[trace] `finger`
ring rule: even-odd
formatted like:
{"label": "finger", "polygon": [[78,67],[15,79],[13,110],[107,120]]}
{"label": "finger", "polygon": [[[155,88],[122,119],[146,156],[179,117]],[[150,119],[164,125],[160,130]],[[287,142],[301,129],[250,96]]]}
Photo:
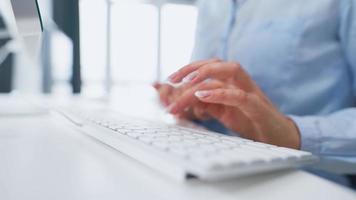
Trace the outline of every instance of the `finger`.
{"label": "finger", "polygon": [[241,136],[250,139],[254,136],[250,133],[254,133],[255,127],[251,120],[239,109],[235,107],[228,106],[217,104],[205,104],[208,105],[205,110],[209,113],[210,116],[216,119],[220,122],[226,127],[237,132]]}
{"label": "finger", "polygon": [[259,97],[253,94],[244,91],[239,89],[217,89],[213,90],[197,91],[194,95],[201,101],[207,103],[212,103],[219,104],[227,106],[231,106],[239,108],[241,111],[253,121],[257,122],[263,122],[268,117],[269,111],[268,109],[259,98]]}
{"label": "finger", "polygon": [[203,66],[210,63],[220,62],[220,60],[216,58],[214,58],[212,59],[206,60],[194,62],[182,68],[178,71],[174,73],[170,76],[169,77],[170,82],[175,83],[181,82],[182,79],[189,74],[194,71],[195,71],[202,66]]}
{"label": "finger", "polygon": [[176,119],[183,120],[193,120],[194,118],[192,113],[188,112],[183,112],[185,113],[180,113],[176,115],[175,116]]}
{"label": "finger", "polygon": [[209,118],[209,116],[207,114],[204,110],[198,108],[194,108],[193,110],[195,118],[201,120],[205,120]]}
{"label": "finger", "polygon": [[204,104],[202,103],[200,104],[199,104],[193,108],[193,113],[196,119],[202,120],[206,120],[210,118],[211,117],[208,113],[207,110],[208,104]]}
{"label": "finger", "polygon": [[196,84],[205,80],[209,78],[213,78],[219,80],[225,80],[231,78],[235,81],[237,81],[233,84],[241,88],[247,92],[252,92],[259,96],[262,100],[271,105],[274,104],[265,96],[263,92],[256,83],[250,76],[243,68],[240,64],[236,63],[225,63],[219,62],[221,63],[210,63],[205,65],[201,67],[196,71],[190,74],[195,74],[193,79],[189,77],[184,78],[189,85]]}
{"label": "finger", "polygon": [[219,62],[221,63],[209,63],[199,68],[198,70],[194,71],[190,77],[189,76],[184,78],[185,82],[190,82],[193,84],[197,84],[195,83],[201,82],[209,78],[212,78],[221,80],[225,80],[229,78],[234,78],[234,80],[238,81],[238,84],[243,86],[247,86],[249,84],[253,84],[253,86],[256,86],[252,83],[254,83],[246,71],[242,68],[240,64],[231,62],[232,63],[225,63]]}
{"label": "finger", "polygon": [[199,101],[194,95],[197,90],[206,90],[215,89],[223,86],[223,84],[221,82],[212,80],[213,81],[206,81],[198,84],[192,87],[183,93],[174,103],[169,106],[168,112],[170,112],[172,114],[176,114],[182,112],[188,107],[192,106],[199,102]]}
{"label": "finger", "polygon": [[212,104],[206,104],[205,109],[205,110],[209,115],[218,120],[221,120],[219,119],[223,118],[225,106],[224,105]]}
{"label": "finger", "polygon": [[163,85],[158,82],[156,82],[151,85],[157,90],[159,90],[161,87]]}
{"label": "finger", "polygon": [[158,88],[159,96],[161,102],[164,106],[168,106],[170,103],[169,98],[170,96],[172,91],[172,87],[168,85],[164,84],[162,84],[161,86],[160,84],[159,90]]}

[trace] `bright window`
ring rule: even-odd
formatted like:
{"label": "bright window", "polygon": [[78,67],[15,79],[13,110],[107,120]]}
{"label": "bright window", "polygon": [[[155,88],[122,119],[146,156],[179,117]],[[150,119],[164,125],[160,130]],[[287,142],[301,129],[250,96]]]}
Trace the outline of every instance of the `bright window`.
{"label": "bright window", "polygon": [[89,84],[93,82],[97,83],[103,81],[105,77],[106,51],[106,18],[107,10],[106,1],[98,0],[80,0],[80,21],[81,53],[82,75],[83,80],[84,84]]}
{"label": "bright window", "polygon": [[117,3],[113,5],[112,14],[112,69],[114,82],[143,82],[145,83],[154,81],[155,77],[155,72],[157,64],[157,42],[158,12],[156,7],[149,4]]}
{"label": "bright window", "polygon": [[[126,84],[130,83],[139,84],[144,84],[151,83],[156,80],[158,67],[157,56],[159,45],[158,33],[159,29],[159,7],[153,4],[128,2],[124,3],[117,1],[111,7],[112,14],[111,33],[111,68],[113,84]],[[81,0],[80,4],[81,42],[82,75],[83,83],[83,92],[100,94],[103,91],[105,79],[106,59],[106,40],[107,10],[108,12],[106,1],[92,0]],[[189,62],[193,46],[197,12],[195,7],[190,5],[166,4],[161,7],[161,68],[160,74],[165,77],[170,73]]]}
{"label": "bright window", "polygon": [[162,55],[162,76],[167,77],[171,73],[189,62],[191,57],[192,49],[193,49],[195,32],[196,24],[197,12],[195,7],[186,5],[166,4],[162,9],[162,47],[161,51]]}

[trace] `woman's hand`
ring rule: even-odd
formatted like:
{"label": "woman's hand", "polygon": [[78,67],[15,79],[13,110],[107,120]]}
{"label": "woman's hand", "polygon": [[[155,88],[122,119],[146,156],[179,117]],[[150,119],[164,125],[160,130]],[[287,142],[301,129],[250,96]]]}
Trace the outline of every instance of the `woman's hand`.
{"label": "woman's hand", "polygon": [[166,107],[170,105],[174,96],[176,96],[177,91],[171,86],[169,84],[165,84],[157,82],[153,84],[153,86],[156,90],[157,91],[159,96],[160,102],[164,107]]}
{"label": "woman's hand", "polygon": [[[159,96],[160,102],[167,110],[169,110],[172,104],[184,94],[188,89],[186,86],[182,86],[178,88],[175,88],[168,84],[165,84],[157,82],[153,84],[153,86],[156,90],[157,91]],[[175,117],[179,119],[190,120],[194,120],[198,119],[203,120],[210,118],[209,117],[206,113],[201,107],[201,103],[192,108],[187,108],[182,112],[175,114]]]}
{"label": "woman's hand", "polygon": [[[153,86],[156,90],[157,91],[159,96],[160,102],[165,108],[169,110],[177,99],[178,99],[190,90],[191,85],[187,84],[184,84],[178,87],[174,87],[169,84],[166,84],[157,82],[153,84]],[[193,120],[197,119],[202,120],[208,119],[209,117],[202,107],[202,103],[198,103],[193,107],[186,107],[182,112],[175,114],[176,117],[182,119]],[[207,60],[195,62],[189,65],[190,66],[201,66],[218,61],[218,59],[209,59],[211,60]]]}
{"label": "woman's hand", "polygon": [[171,83],[177,83],[182,81],[190,85],[189,89],[181,96],[177,99],[170,109],[171,114],[178,114],[188,107],[194,106],[203,102],[199,107],[221,122],[227,127],[239,133],[243,137],[262,142],[298,149],[300,148],[300,134],[294,122],[280,112],[268,99],[257,85],[239,64],[235,63],[224,62],[216,60],[203,65],[189,65],[170,76]]}

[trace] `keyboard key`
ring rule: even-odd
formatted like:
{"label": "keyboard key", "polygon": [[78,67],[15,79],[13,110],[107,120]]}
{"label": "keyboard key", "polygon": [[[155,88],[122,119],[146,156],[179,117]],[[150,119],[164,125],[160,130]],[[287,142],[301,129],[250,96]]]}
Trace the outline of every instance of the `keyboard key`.
{"label": "keyboard key", "polygon": [[138,138],[144,134],[140,133],[129,131],[131,132],[127,132],[127,135],[130,137],[134,138]]}
{"label": "keyboard key", "polygon": [[185,150],[187,149],[181,148],[169,148],[169,151],[176,155],[181,156],[179,157],[189,158],[189,154],[190,155],[188,151]]}
{"label": "keyboard key", "polygon": [[213,142],[214,141],[204,138],[198,138],[200,139],[196,139],[197,143],[202,144],[212,144]]}
{"label": "keyboard key", "polygon": [[168,150],[168,149],[171,145],[169,144],[171,143],[166,140],[156,140],[154,141],[153,141],[152,145],[160,149]]}
{"label": "keyboard key", "polygon": [[139,136],[138,138],[139,140],[145,142],[143,143],[152,144],[154,142],[155,138],[146,136]]}
{"label": "keyboard key", "polygon": [[211,144],[212,145],[216,148],[221,150],[231,148],[231,146],[230,145],[219,142]]}
{"label": "keyboard key", "polygon": [[183,140],[181,137],[175,136],[169,136],[167,140],[172,143],[174,143],[179,142]]}
{"label": "keyboard key", "polygon": [[185,134],[184,136],[183,134],[183,138],[186,140],[194,140],[199,139],[197,137],[193,135],[189,135]]}

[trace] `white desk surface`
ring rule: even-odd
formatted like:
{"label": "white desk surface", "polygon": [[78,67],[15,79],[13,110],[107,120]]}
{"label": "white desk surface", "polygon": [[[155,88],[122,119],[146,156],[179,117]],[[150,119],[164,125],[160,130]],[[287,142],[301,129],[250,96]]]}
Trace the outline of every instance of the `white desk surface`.
{"label": "white desk surface", "polygon": [[[228,181],[213,183],[206,183],[195,180],[186,182],[176,182],[142,165],[109,147],[79,132],[75,131],[50,115],[0,117],[0,200],[46,200],[83,199],[87,200],[94,199],[153,199],[186,200],[195,199],[200,200],[235,199],[335,199],[339,200],[356,199],[356,193],[350,190],[302,171],[295,170],[283,171]],[[5,101],[2,96],[0,103]]]}

